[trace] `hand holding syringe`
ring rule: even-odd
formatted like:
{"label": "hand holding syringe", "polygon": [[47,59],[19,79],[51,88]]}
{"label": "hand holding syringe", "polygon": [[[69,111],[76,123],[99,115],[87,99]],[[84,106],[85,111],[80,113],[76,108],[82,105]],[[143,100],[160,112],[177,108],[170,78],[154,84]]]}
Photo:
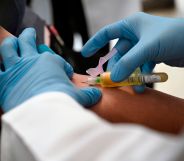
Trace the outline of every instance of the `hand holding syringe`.
{"label": "hand holding syringe", "polygon": [[[113,82],[110,77],[110,72],[104,72],[103,68],[103,64],[109,60],[116,52],[117,54],[117,50],[114,48],[113,50],[103,57],[100,58],[98,66],[95,68],[91,68],[86,71],[91,77],[89,77],[85,83],[87,83],[90,85],[100,85],[104,87],[118,87],[123,86],[138,85],[142,85],[146,83],[150,83],[163,82],[167,81],[168,77],[169,76],[165,73],[158,73],[146,74],[141,74],[140,68],[138,68],[125,80],[121,82]],[[100,75],[98,78],[97,76],[100,74]]]}

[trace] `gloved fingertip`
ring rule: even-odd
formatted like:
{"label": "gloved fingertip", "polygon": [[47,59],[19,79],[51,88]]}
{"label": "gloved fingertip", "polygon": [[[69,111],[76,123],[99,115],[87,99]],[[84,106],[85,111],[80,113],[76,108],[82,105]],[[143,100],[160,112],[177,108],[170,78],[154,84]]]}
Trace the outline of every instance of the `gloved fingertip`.
{"label": "gloved fingertip", "polygon": [[25,28],[27,29],[23,29],[25,30],[19,35],[18,40],[20,52],[20,56],[22,57],[26,56],[35,55],[37,53],[36,38],[36,32],[34,28]]}
{"label": "gloved fingertip", "polygon": [[[96,101],[98,101],[98,100],[102,95],[101,91],[97,88],[93,87],[91,87],[93,93],[95,97]],[[96,102],[95,101],[95,103],[96,103]]]}
{"label": "gloved fingertip", "polygon": [[82,56],[85,57],[89,57],[93,55],[93,53],[89,52],[87,52],[81,51]]}
{"label": "gloved fingertip", "polygon": [[85,107],[89,107],[97,103],[100,99],[102,95],[101,91],[97,88],[93,87],[92,88],[88,88],[90,89],[88,90],[91,96],[91,103],[90,101],[89,106],[87,106]]}
{"label": "gloved fingertip", "polygon": [[88,87],[81,89],[82,93],[83,91],[86,96],[86,97],[82,98],[85,99],[82,104],[87,108],[89,108],[93,105],[97,103],[100,99],[102,95],[101,91],[97,88],[93,87]]}
{"label": "gloved fingertip", "polygon": [[143,93],[145,90],[145,85],[141,85],[139,86],[133,86],[134,91],[137,93]]}
{"label": "gloved fingertip", "polygon": [[[22,39],[24,39],[32,37],[35,39],[36,39],[36,30],[32,27],[30,27],[23,30],[23,31],[19,36],[20,39],[24,38]],[[29,37],[26,36],[29,35]]]}
{"label": "gloved fingertip", "polygon": [[83,47],[81,51],[82,56],[87,57],[89,57],[95,54],[99,49],[95,48],[97,47],[93,47],[91,46],[87,45]]}
{"label": "gloved fingertip", "polygon": [[82,56],[86,57],[87,53],[86,49],[84,48],[82,48],[81,53]]}
{"label": "gloved fingertip", "polygon": [[35,28],[31,27],[27,28],[24,30],[36,36],[36,32]]}
{"label": "gloved fingertip", "polygon": [[98,99],[102,96],[101,90],[100,92],[100,89],[93,87],[91,87],[94,94],[97,100]]}
{"label": "gloved fingertip", "polygon": [[72,78],[74,71],[72,66],[67,62],[66,61],[65,65],[64,69],[65,67],[65,71],[70,79]]}

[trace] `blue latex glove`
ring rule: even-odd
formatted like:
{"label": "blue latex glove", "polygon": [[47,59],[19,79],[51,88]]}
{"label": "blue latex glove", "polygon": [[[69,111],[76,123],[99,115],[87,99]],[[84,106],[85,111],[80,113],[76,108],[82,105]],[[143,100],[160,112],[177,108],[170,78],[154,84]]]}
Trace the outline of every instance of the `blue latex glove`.
{"label": "blue latex glove", "polygon": [[[109,62],[108,69],[111,70],[111,79],[116,82],[122,81],[128,77],[136,68],[140,66],[143,73],[147,73],[151,72],[157,62],[158,63],[163,62],[169,65],[174,66],[183,67],[184,65],[184,19],[180,19],[166,18],[154,16],[143,13],[138,13],[118,22],[107,26],[103,28],[94,35],[84,46],[82,50],[82,56],[88,57],[94,54],[98,50],[111,40],[114,39],[119,38],[119,40],[115,46],[118,52]],[[142,91],[144,88],[138,88],[137,91]]]}
{"label": "blue latex glove", "polygon": [[35,41],[36,36],[35,29],[29,28],[23,31],[19,38],[13,37],[6,38],[1,45],[0,50],[5,70],[0,69],[0,104],[5,112],[10,110],[31,97],[44,92],[54,91],[58,91],[63,92],[71,96],[81,104],[85,106],[90,106],[96,103],[101,98],[101,93],[99,89],[95,88],[87,88],[79,89],[73,85],[70,79],[73,73],[73,68],[64,59],[59,56],[55,54],[48,48],[43,45],[41,48],[43,52],[43,47],[48,50],[46,52],[38,53]]}

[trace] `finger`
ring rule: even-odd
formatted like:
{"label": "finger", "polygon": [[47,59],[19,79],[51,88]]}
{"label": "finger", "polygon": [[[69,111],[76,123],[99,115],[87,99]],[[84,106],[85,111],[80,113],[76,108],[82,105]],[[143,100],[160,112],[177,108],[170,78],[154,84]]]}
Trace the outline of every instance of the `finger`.
{"label": "finger", "polygon": [[65,61],[64,68],[65,71],[68,77],[71,79],[74,73],[73,67],[67,62],[63,59]]}
{"label": "finger", "polygon": [[[122,41],[118,41],[118,43],[116,45],[116,49],[119,51],[121,51],[121,53],[119,52],[111,58],[111,59],[108,63],[107,70],[110,71],[111,71],[114,66],[120,59],[132,46],[132,44],[128,41],[123,39]],[[143,93],[145,89],[145,85],[141,85],[139,86],[133,86],[133,89],[138,93]],[[125,40],[125,44],[124,42]]]}
{"label": "finger", "polygon": [[134,91],[137,93],[143,93],[145,90],[145,85],[140,85],[138,86],[133,86]]}
{"label": "finger", "polygon": [[[68,77],[71,79],[73,75],[74,71],[72,66],[61,57],[59,56],[62,61],[63,63],[64,61],[64,69]],[[56,54],[53,50],[46,45],[42,44],[43,45],[39,45],[38,48],[38,52],[41,54],[45,53],[43,52],[48,52],[52,54]]]}
{"label": "finger", "polygon": [[143,64],[147,61],[149,61],[150,57],[149,57],[148,53],[152,52],[151,47],[150,45],[145,46],[140,42],[137,44],[130,50],[117,62],[112,70],[111,74],[111,78],[114,82],[118,82],[122,81],[128,77],[129,75],[135,71],[135,69]]}
{"label": "finger", "polygon": [[0,51],[2,58],[5,69],[9,68],[10,67],[18,62],[20,58],[19,59],[17,51],[18,49],[17,38],[12,36],[11,37],[7,37],[2,43],[0,47]]}
{"label": "finger", "polygon": [[152,73],[153,70],[156,64],[155,62],[151,61],[146,63],[145,63],[141,66],[141,70],[143,74],[148,74]]}
{"label": "finger", "polygon": [[107,71],[111,71],[116,63],[120,60],[121,56],[118,51],[108,62],[107,67]]}
{"label": "finger", "polygon": [[23,56],[29,56],[33,55],[37,53],[36,40],[36,32],[34,28],[29,28],[25,29],[19,36],[18,39],[20,51],[20,55]]}
{"label": "finger", "polygon": [[1,61],[0,63],[0,73],[3,71],[4,67],[3,63]]}
{"label": "finger", "polygon": [[132,39],[136,39],[135,35],[132,33],[130,31],[127,26],[127,24],[125,20],[121,20],[121,21],[114,23],[103,28],[94,35],[84,46],[81,52],[84,57],[88,57],[91,56],[101,48],[106,45],[109,41],[118,38],[126,38],[131,40]]}
{"label": "finger", "polygon": [[41,54],[45,52],[49,52],[53,54],[55,54],[55,52],[50,48],[46,45],[44,44],[42,44],[38,46],[38,52]]}
{"label": "finger", "polygon": [[116,44],[114,48],[116,48],[117,52],[109,61],[107,66],[107,70],[110,71],[111,71],[113,67],[123,55],[129,51],[132,46],[132,45],[128,40],[124,39],[120,39]]}
{"label": "finger", "polygon": [[79,90],[78,94],[77,99],[79,103],[86,107],[89,107],[97,103],[100,99],[102,95],[100,90],[98,88],[90,87],[85,87],[87,88],[83,88]]}
{"label": "finger", "polygon": [[[141,73],[144,74],[148,74],[152,73],[153,70],[156,64],[155,62],[151,61],[149,62],[148,62],[142,65],[141,68]],[[142,86],[133,86],[134,90],[138,93],[143,93],[145,89],[146,86],[144,85],[140,85]]]}

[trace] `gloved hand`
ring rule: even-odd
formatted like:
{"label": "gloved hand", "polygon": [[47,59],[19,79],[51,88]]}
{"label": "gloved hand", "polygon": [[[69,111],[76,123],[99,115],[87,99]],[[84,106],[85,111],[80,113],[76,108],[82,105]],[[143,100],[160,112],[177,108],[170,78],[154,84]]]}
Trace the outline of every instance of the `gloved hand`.
{"label": "gloved hand", "polygon": [[[178,18],[166,18],[154,16],[143,13],[138,13],[118,22],[107,26],[103,28],[94,35],[84,46],[82,50],[82,56],[88,57],[92,55],[109,41],[116,38],[119,38],[119,40],[115,46],[118,52],[109,62],[108,69],[111,70],[111,78],[114,82],[118,82],[123,80],[127,78],[137,67],[141,66],[142,72],[147,73],[151,72],[157,62],[158,63],[163,62],[167,64],[172,66],[183,67],[184,65],[184,19]],[[139,88],[138,91],[144,90],[143,88]]]}
{"label": "gloved hand", "polygon": [[3,42],[0,48],[1,55],[3,60],[4,70],[1,67],[0,74],[0,105],[3,109],[4,112],[8,111],[26,100],[40,93],[52,91],[58,91],[66,93],[72,97],[81,104],[85,106],[90,106],[96,103],[101,98],[101,93],[99,89],[95,88],[87,88],[79,89],[73,85],[70,79],[73,73],[73,69],[64,59],[50,51],[49,47],[43,46],[39,49],[43,50],[47,50],[47,52],[38,53],[35,41],[36,36],[35,29],[29,28],[23,31],[19,38],[13,37],[6,38]]}

